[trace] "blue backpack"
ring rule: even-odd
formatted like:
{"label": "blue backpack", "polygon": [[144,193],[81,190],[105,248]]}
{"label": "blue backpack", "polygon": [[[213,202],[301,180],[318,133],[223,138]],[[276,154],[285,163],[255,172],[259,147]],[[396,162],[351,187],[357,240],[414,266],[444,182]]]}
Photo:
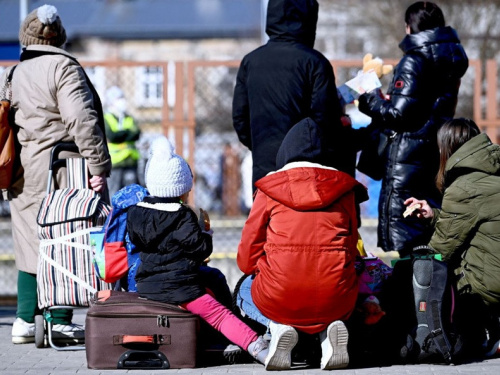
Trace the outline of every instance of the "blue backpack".
{"label": "blue backpack", "polygon": [[127,275],[128,287],[128,291],[132,292],[136,290],[135,274],[140,263],[139,254],[134,252],[135,247],[131,242],[127,230],[127,213],[129,208],[142,201],[148,194],[146,188],[136,184],[132,184],[121,189],[112,196],[112,210],[105,223],[102,230],[91,234],[91,243],[94,249],[94,258],[93,262],[98,276],[104,281],[112,284]]}

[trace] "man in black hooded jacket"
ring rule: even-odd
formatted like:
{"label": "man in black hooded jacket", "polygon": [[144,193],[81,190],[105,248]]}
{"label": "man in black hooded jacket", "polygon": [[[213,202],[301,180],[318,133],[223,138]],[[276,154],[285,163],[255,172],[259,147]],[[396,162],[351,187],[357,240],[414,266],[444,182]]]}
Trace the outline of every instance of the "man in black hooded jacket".
{"label": "man in black hooded jacket", "polygon": [[313,49],[315,38],[318,15],[318,4],[316,0],[270,0],[268,4],[266,32],[270,39],[266,44],[251,52],[243,58],[238,72],[233,101],[233,124],[240,141],[252,151],[253,163],[253,183],[255,191],[255,182],[274,169],[277,152],[288,130],[302,119],[309,117],[321,127],[332,148],[341,157],[335,158],[332,154],[330,166],[354,174],[354,157],[347,157],[341,152],[341,148],[332,143],[342,140],[342,147],[346,141],[340,133],[344,131],[340,121],[342,112],[338,98],[333,69],[329,61],[319,52]]}

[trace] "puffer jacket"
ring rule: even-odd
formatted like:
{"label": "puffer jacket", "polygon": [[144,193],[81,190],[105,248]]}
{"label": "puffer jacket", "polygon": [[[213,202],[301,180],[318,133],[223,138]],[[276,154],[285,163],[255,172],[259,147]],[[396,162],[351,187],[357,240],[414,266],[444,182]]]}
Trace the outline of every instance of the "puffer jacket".
{"label": "puffer jacket", "polygon": [[321,159],[321,140],[315,128],[315,123],[306,119],[296,124],[285,138],[278,153],[277,166],[283,166],[278,170],[257,181],[257,192],[251,211],[243,229],[237,257],[238,266],[244,274],[255,275],[251,291],[253,300],[262,314],[274,321],[292,326],[307,333],[316,333],[322,331],[334,320],[347,319],[353,310],[358,293],[357,278],[353,263],[357,254],[358,227],[356,211],[356,200],[366,199],[366,189],[348,174],[313,162]]}
{"label": "puffer jacket", "polygon": [[[333,69],[329,61],[318,51],[313,49],[318,15],[318,5],[316,0],[270,0],[268,8],[266,29],[269,39],[267,43],[246,55],[242,60],[237,76],[233,99],[233,126],[241,142],[252,151],[253,163],[253,184],[275,168],[275,158],[282,141],[290,128],[302,119],[309,117],[325,129],[325,135],[333,140],[343,137],[338,133],[344,131],[340,121],[341,110],[337,94]],[[336,167],[344,170],[343,164]]]}
{"label": "puffer jacket", "polygon": [[356,246],[358,238],[354,188],[358,183],[348,174],[312,163],[294,161],[278,172],[268,175],[257,182],[258,190],[249,216],[243,229],[241,241],[238,248],[237,263],[243,273],[257,275],[252,285],[252,297],[259,310],[267,317],[274,321],[292,326],[307,333],[316,333],[322,331],[334,320],[347,319],[353,310],[357,295],[357,280],[354,264],[357,251]]}
{"label": "puffer jacket", "polygon": [[372,124],[376,127],[381,128],[388,140],[384,155],[386,162],[386,171],[383,178],[379,201],[378,246],[387,251],[395,250],[406,253],[416,246],[428,243],[433,230],[416,218],[403,218],[404,201],[411,196],[427,200],[432,207],[440,207],[442,197],[435,185],[435,179],[439,164],[439,154],[436,137],[439,126],[454,116],[460,82],[468,67],[468,59],[454,29],[450,27],[442,27],[407,35],[400,44],[404,56],[394,70],[394,76],[387,93],[390,99],[386,100],[374,92],[361,95],[359,99],[359,109],[372,118]]}
{"label": "puffer jacket", "polygon": [[201,264],[212,252],[212,239],[211,235],[202,231],[198,223],[198,218],[192,209],[185,205],[173,202],[171,198],[145,197],[143,201],[129,209],[127,219],[127,229],[131,241],[135,246],[134,252],[139,252],[141,263],[136,273],[137,291],[143,298],[174,304],[182,304],[193,300],[206,293],[205,288],[200,285],[199,269]]}
{"label": "puffer jacket", "polygon": [[[46,194],[50,155],[50,151],[55,144],[62,141],[74,141],[78,147],[80,155],[86,159],[91,175],[100,175],[111,171],[111,163],[104,132],[104,124],[99,124],[99,116],[95,106],[94,97],[88,85],[81,67],[70,54],[59,48],[43,45],[29,45],[26,50],[31,53],[48,54],[20,62],[14,72],[12,82],[12,107],[15,112],[14,120],[16,133],[20,146],[19,161],[21,165],[9,193],[11,198],[12,230],[16,260],[16,267],[21,271],[36,274],[39,245],[36,219],[40,205]],[[64,176],[58,176],[58,187],[66,187]],[[4,83],[8,69],[0,79]]]}
{"label": "puffer jacket", "polygon": [[470,284],[473,293],[477,293],[488,303],[500,303],[500,297],[500,146],[492,143],[486,134],[480,134],[467,142],[452,155],[446,165],[446,187],[440,212],[434,217],[435,231],[429,244],[433,249],[442,254],[445,260],[456,266],[455,273],[459,278],[458,283],[459,290]]}

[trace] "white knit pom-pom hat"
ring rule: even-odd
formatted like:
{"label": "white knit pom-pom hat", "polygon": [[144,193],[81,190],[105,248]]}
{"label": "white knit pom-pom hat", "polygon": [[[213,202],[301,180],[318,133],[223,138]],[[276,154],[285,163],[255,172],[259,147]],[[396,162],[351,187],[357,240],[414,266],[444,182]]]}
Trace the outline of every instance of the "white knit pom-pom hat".
{"label": "white knit pom-pom hat", "polygon": [[193,176],[190,168],[187,162],[181,157],[174,152],[174,147],[166,137],[162,136],[153,141],[149,151],[149,159],[146,166],[145,175],[146,186],[150,194],[157,197],[179,197],[192,189],[193,183]]}

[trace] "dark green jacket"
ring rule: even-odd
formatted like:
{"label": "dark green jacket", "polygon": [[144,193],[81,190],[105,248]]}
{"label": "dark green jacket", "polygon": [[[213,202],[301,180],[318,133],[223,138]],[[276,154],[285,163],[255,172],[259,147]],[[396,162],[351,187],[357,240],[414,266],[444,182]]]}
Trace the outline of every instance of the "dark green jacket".
{"label": "dark green jacket", "polygon": [[456,266],[455,274],[459,275],[458,286],[459,290],[465,286],[470,284],[472,293],[477,293],[488,303],[500,303],[500,146],[492,143],[486,134],[480,134],[467,142],[452,155],[446,165],[446,188],[443,199],[442,208],[434,219],[435,231],[430,241],[430,246],[443,255],[443,259]]}

